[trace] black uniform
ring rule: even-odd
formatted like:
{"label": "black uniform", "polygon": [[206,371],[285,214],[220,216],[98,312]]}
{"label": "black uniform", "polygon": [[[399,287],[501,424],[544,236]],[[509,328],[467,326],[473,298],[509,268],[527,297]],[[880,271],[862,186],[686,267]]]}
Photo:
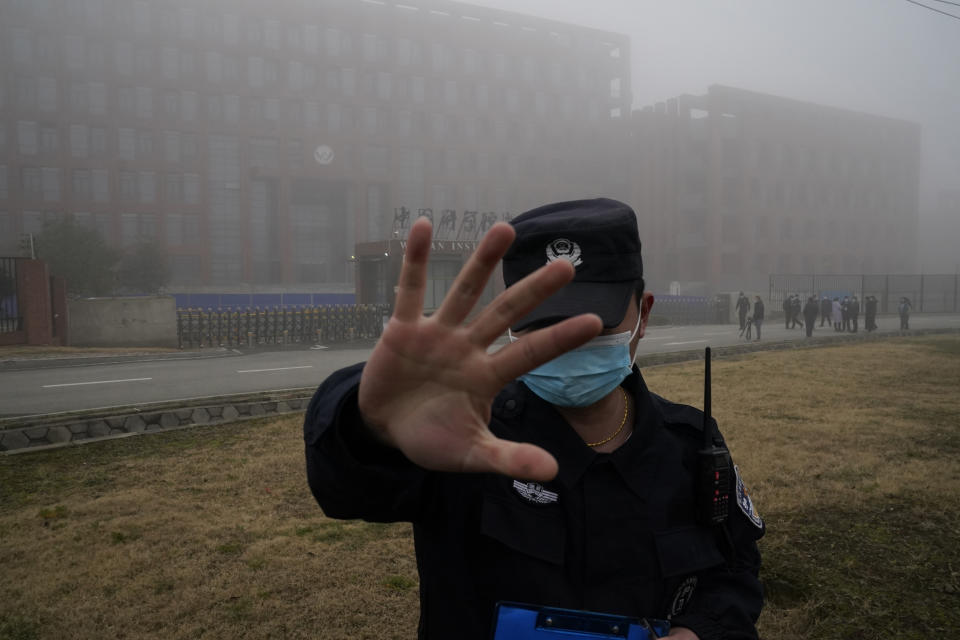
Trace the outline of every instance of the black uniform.
{"label": "black uniform", "polygon": [[421,596],[420,638],[486,640],[490,635],[495,602],[504,600],[636,616],[672,618],[672,624],[691,628],[703,640],[757,638],[754,624],[762,605],[762,589],[757,577],[760,558],[755,542],[765,532],[762,521],[733,487],[727,528],[732,545],[722,529],[697,526],[694,513],[697,451],[702,445],[701,412],[691,407],[671,403],[649,392],[637,369],[622,385],[635,399],[635,430],[630,439],[611,454],[594,453],[552,407],[518,382],[509,383],[494,400],[490,428],[498,437],[535,443],[553,454],[560,464],[557,478],[543,486],[493,474],[432,473],[410,463],[399,451],[374,444],[360,421],[356,397],[362,364],[336,372],[321,385],[308,408],[304,425],[308,477],[311,490],[328,517],[413,522]]}
{"label": "black uniform", "polygon": [[812,337],[816,316],[819,310],[819,306],[814,298],[810,296],[803,308],[803,312],[806,323],[806,337]]}
{"label": "black uniform", "polygon": [[745,328],[747,315],[750,309],[750,303],[748,299],[745,295],[741,294],[738,298],[736,305],[736,309],[738,312],[740,328],[742,332]]}

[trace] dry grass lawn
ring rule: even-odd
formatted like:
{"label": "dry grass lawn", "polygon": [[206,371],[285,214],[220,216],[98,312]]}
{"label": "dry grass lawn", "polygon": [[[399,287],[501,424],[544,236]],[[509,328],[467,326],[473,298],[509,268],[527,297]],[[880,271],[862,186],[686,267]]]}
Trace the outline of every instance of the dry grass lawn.
{"label": "dry grass lawn", "polygon": [[[306,488],[299,417],[106,441],[68,449],[0,457],[0,639],[75,638],[414,638],[417,618],[417,578],[409,526],[334,521],[324,517]],[[846,346],[753,354],[714,362],[714,411],[769,529],[761,544],[769,602],[761,619],[761,635],[769,640],[959,638],[960,630],[960,336],[889,340]],[[652,368],[644,372],[652,390],[674,400],[702,404],[701,363]]]}

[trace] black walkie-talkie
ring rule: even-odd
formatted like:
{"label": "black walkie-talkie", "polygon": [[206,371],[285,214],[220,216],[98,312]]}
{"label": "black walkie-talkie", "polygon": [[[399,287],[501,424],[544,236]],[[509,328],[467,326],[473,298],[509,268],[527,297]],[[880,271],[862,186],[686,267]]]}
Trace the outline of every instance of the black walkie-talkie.
{"label": "black walkie-talkie", "polygon": [[706,525],[722,524],[727,519],[730,496],[731,457],[728,450],[714,432],[711,416],[711,349],[707,347],[705,353],[704,407],[703,416],[703,426],[704,448],[699,451],[699,481],[697,489],[697,515],[700,523]]}

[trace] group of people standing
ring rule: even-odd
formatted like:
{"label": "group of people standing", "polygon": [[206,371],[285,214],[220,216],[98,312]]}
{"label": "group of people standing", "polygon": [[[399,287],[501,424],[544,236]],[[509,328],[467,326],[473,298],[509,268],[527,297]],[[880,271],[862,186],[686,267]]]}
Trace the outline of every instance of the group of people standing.
{"label": "group of people standing", "polygon": [[[783,306],[785,321],[785,328],[790,329],[799,326],[805,328],[807,337],[812,337],[814,327],[818,316],[820,317],[820,327],[830,323],[836,332],[858,332],[862,304],[856,295],[830,298],[826,296],[821,297],[818,303],[816,296],[809,296],[805,303],[801,303],[801,297],[797,294],[790,294],[784,301]],[[875,296],[869,295],[863,298],[864,328],[868,332],[877,329],[876,316],[879,302]],[[804,319],[800,319],[801,312]]]}
{"label": "group of people standing", "polygon": [[749,300],[741,290],[736,305],[736,309],[739,315],[740,331],[740,335],[748,340],[751,339],[752,328],[756,328],[756,341],[760,340],[765,311],[763,302],[759,295],[755,295],[755,300],[753,304],[753,315],[748,317],[751,308],[751,304]]}
{"label": "group of people standing", "polygon": [[[804,303],[799,294],[790,294],[784,300],[782,307],[784,314],[785,330],[798,327],[805,328],[807,337],[812,337],[817,317],[820,317],[820,328],[825,325],[832,326],[835,332],[850,332],[854,333],[859,332],[861,309],[864,317],[863,327],[868,333],[878,328],[876,321],[879,303],[877,297],[870,295],[864,296],[862,303],[856,295],[839,297],[822,296],[819,301],[815,295],[808,296]],[[750,339],[751,328],[756,327],[758,341],[760,336],[760,325],[763,319],[763,303],[758,295],[753,306],[753,316],[749,316],[751,305],[749,298],[741,291],[735,306],[739,317],[741,337],[746,333],[746,338]],[[909,316],[912,305],[908,298],[902,297],[898,305],[901,331],[909,329]]]}

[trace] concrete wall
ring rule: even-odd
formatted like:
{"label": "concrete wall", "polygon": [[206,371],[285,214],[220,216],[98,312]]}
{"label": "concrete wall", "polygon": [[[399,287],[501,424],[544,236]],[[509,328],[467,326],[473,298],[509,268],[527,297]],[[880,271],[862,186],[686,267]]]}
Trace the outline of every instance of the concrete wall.
{"label": "concrete wall", "polygon": [[152,296],[148,297],[114,298],[95,298],[69,301],[68,305],[70,346],[107,347],[178,347],[175,299],[171,296]]}

